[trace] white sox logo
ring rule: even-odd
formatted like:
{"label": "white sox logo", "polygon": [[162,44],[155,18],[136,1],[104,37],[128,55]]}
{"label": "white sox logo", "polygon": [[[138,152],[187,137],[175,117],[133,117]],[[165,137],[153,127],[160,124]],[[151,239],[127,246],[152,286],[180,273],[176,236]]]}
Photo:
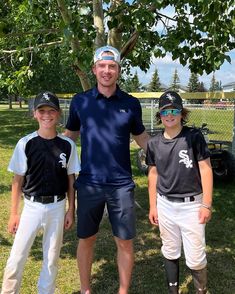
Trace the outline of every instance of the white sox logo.
{"label": "white sox logo", "polygon": [[50,100],[50,98],[48,94],[49,93],[43,93],[43,98],[48,101]]}
{"label": "white sox logo", "polygon": [[179,157],[183,159],[180,159],[179,162],[180,164],[181,162],[185,164],[186,168],[193,168],[192,160],[190,160],[188,155],[187,154],[188,151],[186,150],[181,150],[179,153]]}
{"label": "white sox logo", "polygon": [[62,167],[62,168],[66,168],[66,154],[65,153],[61,153],[59,157],[60,157],[61,160],[58,162],[61,163]]}
{"label": "white sox logo", "polygon": [[166,95],[166,99],[167,98],[173,103],[176,98],[169,93]]}

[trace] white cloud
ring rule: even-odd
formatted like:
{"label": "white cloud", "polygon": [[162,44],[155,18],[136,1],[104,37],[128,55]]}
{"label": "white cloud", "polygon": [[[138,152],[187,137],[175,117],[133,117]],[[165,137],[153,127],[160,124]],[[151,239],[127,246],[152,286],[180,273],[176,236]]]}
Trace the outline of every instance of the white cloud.
{"label": "white cloud", "polygon": [[171,56],[172,55],[168,54],[163,58],[157,58],[153,57],[152,59],[152,63],[155,64],[160,64],[158,65],[165,64],[176,64],[178,63],[179,65],[178,59],[177,61],[173,61]]}
{"label": "white cloud", "polygon": [[[163,58],[153,58],[151,67],[147,73],[142,72],[140,69],[137,69],[139,79],[142,84],[148,84],[151,80],[155,68],[157,67],[160,80],[163,84],[170,85],[171,81],[175,69],[177,69],[181,85],[187,86],[190,75],[190,71],[187,66],[183,67],[178,60],[173,61],[170,54],[168,54]],[[235,50],[232,50],[229,55],[231,58],[231,64],[226,61],[219,70],[215,72],[215,77],[217,81],[221,81],[222,85],[224,85],[235,81]],[[209,89],[212,76],[212,73],[208,75],[206,73],[199,77],[199,81],[203,82],[206,87]],[[134,67],[133,72],[137,71]]]}
{"label": "white cloud", "polygon": [[[157,68],[159,76],[161,83],[168,85],[171,83],[172,77],[175,69],[177,69],[181,85],[187,86],[189,79],[190,75],[190,71],[187,66],[183,67],[178,60],[173,61],[169,53],[163,58],[152,58],[152,65],[147,73],[143,72],[139,69],[133,68],[131,72],[133,73],[137,70],[140,82],[144,85],[150,83],[155,68]],[[235,49],[230,52],[229,56],[230,56],[232,61],[230,65],[227,61],[224,63],[219,70],[215,72],[215,77],[217,81],[221,81],[222,85],[224,85],[228,83],[235,82]],[[205,87],[209,89],[212,76],[212,73],[208,75],[206,73],[199,77],[199,81],[204,83]],[[174,17],[175,13],[174,6],[169,5],[165,8],[159,11],[159,12],[172,18]],[[164,30],[164,29],[160,22],[158,22],[157,27],[153,27],[159,31]],[[169,20],[169,24],[175,23]],[[130,1],[131,4],[134,1]]]}

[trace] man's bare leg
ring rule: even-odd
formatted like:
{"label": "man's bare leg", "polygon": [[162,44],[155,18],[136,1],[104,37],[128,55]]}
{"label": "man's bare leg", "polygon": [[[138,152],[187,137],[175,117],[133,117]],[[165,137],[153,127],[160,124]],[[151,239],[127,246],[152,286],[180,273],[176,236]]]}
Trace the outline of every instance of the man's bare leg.
{"label": "man's bare leg", "polygon": [[77,262],[79,271],[80,279],[81,294],[91,294],[90,279],[91,281],[91,270],[92,266],[93,258],[94,245],[96,240],[96,235],[95,235],[85,239],[80,239],[78,244],[77,251]]}
{"label": "man's bare leg", "polygon": [[119,281],[120,285],[119,286],[119,290],[118,294],[127,294],[131,282],[132,268],[133,270],[134,260],[133,240],[122,240],[116,237],[115,236],[115,240],[117,247],[117,260],[119,275]]}

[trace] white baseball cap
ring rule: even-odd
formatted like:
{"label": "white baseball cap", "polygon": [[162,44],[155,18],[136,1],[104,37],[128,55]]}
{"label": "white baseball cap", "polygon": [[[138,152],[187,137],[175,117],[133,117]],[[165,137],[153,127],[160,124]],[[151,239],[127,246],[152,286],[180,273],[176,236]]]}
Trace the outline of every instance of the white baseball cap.
{"label": "white baseball cap", "polygon": [[[119,51],[115,48],[111,46],[107,45],[99,48],[95,51],[94,58],[94,63],[95,63],[100,60],[112,60],[118,63],[119,64],[121,59]],[[104,55],[102,54],[106,52],[110,52],[114,55]]]}

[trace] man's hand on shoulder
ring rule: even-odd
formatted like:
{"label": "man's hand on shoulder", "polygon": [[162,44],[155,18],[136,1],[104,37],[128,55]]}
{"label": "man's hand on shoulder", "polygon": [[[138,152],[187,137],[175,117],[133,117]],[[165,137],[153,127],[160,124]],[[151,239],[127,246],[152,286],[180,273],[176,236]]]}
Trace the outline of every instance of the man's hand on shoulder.
{"label": "man's hand on shoulder", "polygon": [[139,135],[135,136],[133,134],[133,138],[139,146],[143,149],[144,149],[145,153],[147,150],[147,143],[150,138],[150,135],[145,131],[143,132]]}

